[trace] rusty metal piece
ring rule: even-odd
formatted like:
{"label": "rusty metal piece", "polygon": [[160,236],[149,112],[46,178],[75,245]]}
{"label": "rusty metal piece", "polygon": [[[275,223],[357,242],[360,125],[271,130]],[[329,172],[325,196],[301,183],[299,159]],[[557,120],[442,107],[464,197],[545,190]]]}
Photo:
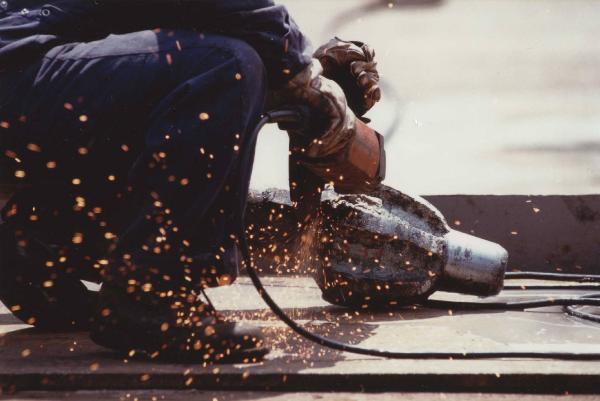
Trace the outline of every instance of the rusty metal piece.
{"label": "rusty metal piece", "polygon": [[316,277],[325,299],[333,303],[353,307],[376,307],[409,304],[426,298],[436,290],[443,290],[483,296],[495,295],[502,289],[508,254],[500,245],[450,229],[440,212],[422,198],[405,194],[382,185],[379,190],[369,195],[339,195],[332,191],[325,192],[322,201],[322,218],[318,231],[319,240],[315,251],[321,258]]}
{"label": "rusty metal piece", "polygon": [[482,296],[496,295],[502,289],[508,254],[500,245],[451,229],[439,211],[427,201],[417,196],[412,196],[385,186],[380,186],[377,191],[368,195],[338,194],[332,190],[323,191],[320,218],[308,227],[296,220],[287,190],[273,190],[251,194],[248,216],[248,232],[254,260],[260,269],[281,274],[292,273],[313,274],[323,294],[323,298],[334,304],[360,308],[390,306],[409,304],[425,299],[437,290],[442,290]]}
{"label": "rusty metal piece", "polygon": [[319,247],[315,252],[322,256],[322,262],[318,266],[316,280],[323,292],[323,297],[331,303],[354,307],[391,306],[416,302],[435,292],[437,279],[443,275],[445,247],[443,236],[449,231],[442,216],[424,200],[406,195],[383,186],[377,193],[370,196],[362,195],[339,195],[333,192],[326,192],[322,204],[323,213],[319,228]]}

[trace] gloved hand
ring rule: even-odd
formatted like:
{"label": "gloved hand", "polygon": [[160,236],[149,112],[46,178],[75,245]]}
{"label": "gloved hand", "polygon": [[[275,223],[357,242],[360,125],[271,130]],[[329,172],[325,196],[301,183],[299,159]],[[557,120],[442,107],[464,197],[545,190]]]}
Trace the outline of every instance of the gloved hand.
{"label": "gloved hand", "polygon": [[290,138],[290,154],[289,161],[290,189],[292,201],[297,204],[299,213],[304,220],[309,219],[313,211],[318,209],[321,190],[325,181],[310,171],[311,163],[317,163],[321,164],[331,162],[328,157],[338,152],[346,147],[356,133],[356,116],[348,106],[344,92],[338,84],[322,75],[323,68],[318,60],[313,59],[312,63],[290,80],[285,87],[270,95],[270,107],[274,106],[280,108],[284,105],[293,106],[301,106],[309,110],[310,116],[310,121],[299,124],[280,124],[280,128],[288,131]]}
{"label": "gloved hand", "polygon": [[[292,152],[301,152],[303,157],[315,159],[324,158],[341,150],[349,143],[355,133],[356,117],[352,110],[348,106],[344,92],[336,82],[326,78],[322,74],[323,69],[318,60],[313,59],[312,63],[288,82],[281,92],[282,100],[285,104],[306,106],[310,111],[312,123],[309,128],[297,129],[290,127],[281,127],[287,130],[291,138]],[[296,147],[292,144],[302,144]]]}
{"label": "gloved hand", "polygon": [[381,98],[381,92],[379,86],[379,75],[375,58],[375,51],[366,44],[355,41],[345,41],[335,37],[315,51],[313,57],[319,60],[323,68],[323,75],[327,78],[334,80],[341,86],[345,93],[350,107],[356,115],[362,116],[376,104]]}

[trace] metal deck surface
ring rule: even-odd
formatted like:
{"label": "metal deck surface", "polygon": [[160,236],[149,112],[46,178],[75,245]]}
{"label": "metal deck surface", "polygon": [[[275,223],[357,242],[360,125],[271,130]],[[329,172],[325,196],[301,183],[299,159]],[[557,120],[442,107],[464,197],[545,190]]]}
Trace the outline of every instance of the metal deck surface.
{"label": "metal deck surface", "polygon": [[[235,285],[212,290],[210,294],[217,308],[231,318],[248,320],[262,327],[272,350],[263,363],[254,365],[224,365],[212,366],[167,364],[140,360],[125,360],[93,344],[84,333],[42,333],[21,324],[4,310],[0,316],[0,380],[5,394],[20,390],[109,390],[176,389],[313,392],[332,391],[414,391],[564,393],[596,393],[600,382],[600,361],[515,359],[465,360],[387,360],[332,351],[307,342],[292,333],[268,311],[247,279],[242,278]],[[558,306],[535,310],[503,312],[479,311],[464,312],[413,307],[379,313],[355,312],[329,305],[320,299],[320,291],[310,278],[288,278],[267,278],[271,294],[291,315],[313,331],[347,342],[367,347],[411,351],[512,351],[535,350],[546,352],[600,352],[600,326],[566,316]],[[574,292],[559,289],[521,291],[508,289],[499,298],[524,299],[536,296],[555,296]],[[475,298],[441,293],[437,298],[471,300]]]}

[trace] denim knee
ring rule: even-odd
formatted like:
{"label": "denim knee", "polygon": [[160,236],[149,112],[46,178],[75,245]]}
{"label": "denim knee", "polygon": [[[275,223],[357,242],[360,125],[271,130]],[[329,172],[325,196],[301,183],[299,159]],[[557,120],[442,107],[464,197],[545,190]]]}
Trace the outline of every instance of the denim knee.
{"label": "denim knee", "polygon": [[207,45],[214,46],[219,49],[230,54],[236,61],[238,71],[235,74],[234,78],[239,81],[242,86],[242,94],[245,98],[243,103],[249,106],[255,105],[257,103],[263,104],[265,99],[267,86],[268,86],[265,66],[260,56],[252,46],[242,40],[226,36],[209,34],[204,36],[204,40]]}

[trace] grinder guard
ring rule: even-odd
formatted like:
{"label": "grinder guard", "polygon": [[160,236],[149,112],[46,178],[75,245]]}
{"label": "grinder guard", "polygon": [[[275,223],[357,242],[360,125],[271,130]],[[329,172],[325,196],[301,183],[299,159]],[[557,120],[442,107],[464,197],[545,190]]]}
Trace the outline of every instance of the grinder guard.
{"label": "grinder guard", "polygon": [[386,169],[386,157],[383,136],[369,127],[359,119],[356,119],[356,133],[352,139],[342,150],[326,158],[317,159],[313,158],[303,158],[301,164],[308,170],[322,179],[324,183],[332,183],[338,193],[367,193],[375,189],[385,179]]}
{"label": "grinder guard", "polygon": [[[383,136],[371,128],[362,120],[358,118],[355,121],[355,134],[342,149],[333,154],[320,158],[308,157],[298,152],[292,152],[289,159],[289,176],[291,201],[298,203],[300,215],[319,208],[321,191],[325,184],[333,184],[338,193],[368,193],[376,189],[385,178],[386,172],[386,156]],[[309,115],[305,109],[296,109],[300,120],[307,119]]]}

